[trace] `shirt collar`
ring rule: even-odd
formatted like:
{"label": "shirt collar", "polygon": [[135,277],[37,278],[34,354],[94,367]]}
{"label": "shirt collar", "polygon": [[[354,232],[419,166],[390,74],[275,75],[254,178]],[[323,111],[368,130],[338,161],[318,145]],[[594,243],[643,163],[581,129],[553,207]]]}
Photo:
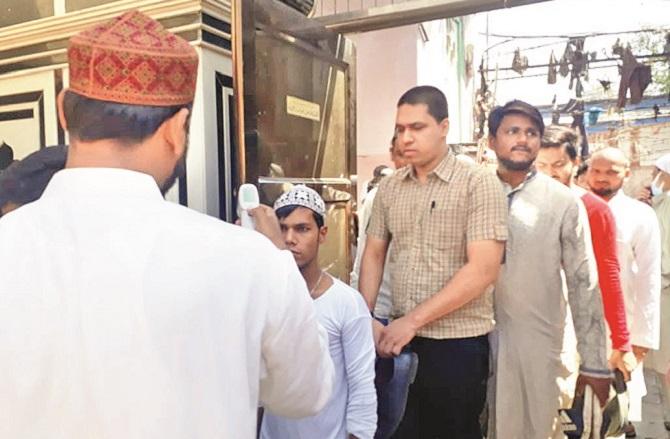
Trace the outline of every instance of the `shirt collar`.
{"label": "shirt collar", "polygon": [[502,183],[505,193],[509,196],[516,193],[520,191],[532,180],[536,177],[538,173],[534,167],[529,170],[523,182],[516,187],[512,189],[511,185],[501,179],[499,174],[496,172],[501,183]]}
{"label": "shirt collar", "polygon": [[619,189],[615,195],[607,201],[609,202],[607,203],[616,203],[625,198],[626,196],[623,191],[623,189]]}
{"label": "shirt collar", "polygon": [[[446,156],[443,159],[428,175],[434,174],[445,182],[449,183],[454,172],[457,159],[453,154],[447,152]],[[413,166],[409,165],[398,171],[398,174],[401,179],[411,178],[416,181],[416,177]]]}
{"label": "shirt collar", "polygon": [[52,178],[41,197],[85,197],[89,196],[102,197],[117,197],[151,199],[164,199],[154,179],[150,175],[126,169],[108,168],[69,168],[57,172]]}

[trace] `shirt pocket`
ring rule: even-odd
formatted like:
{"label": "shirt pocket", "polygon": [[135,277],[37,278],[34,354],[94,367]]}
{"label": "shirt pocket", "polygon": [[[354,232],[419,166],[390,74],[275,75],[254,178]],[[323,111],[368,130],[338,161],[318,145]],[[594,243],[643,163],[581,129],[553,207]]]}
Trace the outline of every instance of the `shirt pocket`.
{"label": "shirt pocket", "polygon": [[424,244],[429,248],[433,248],[437,250],[448,250],[455,249],[464,245],[465,237],[465,208],[457,205],[440,208],[430,208],[426,213],[424,220],[424,224],[422,228]]}

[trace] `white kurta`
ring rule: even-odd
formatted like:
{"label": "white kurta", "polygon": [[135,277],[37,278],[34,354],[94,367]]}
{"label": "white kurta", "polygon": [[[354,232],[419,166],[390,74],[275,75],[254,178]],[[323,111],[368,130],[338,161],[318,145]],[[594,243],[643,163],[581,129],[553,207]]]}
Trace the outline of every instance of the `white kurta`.
{"label": "white kurta", "polygon": [[[542,174],[536,174],[515,189],[505,186],[510,198],[509,237],[506,247],[506,258],[494,292],[496,319],[496,328],[491,336],[494,365],[492,389],[490,434],[495,439],[545,439],[554,436],[558,428],[557,417],[561,402],[561,383],[567,379],[573,371],[564,366],[567,305],[569,301],[578,343],[582,373],[609,376],[605,347],[605,327],[600,296],[596,288],[597,273],[593,259],[588,256],[591,247],[587,216],[582,204],[569,188]],[[567,300],[564,291],[561,267],[565,276]]]}
{"label": "white kurta", "polygon": [[63,170],[55,175],[41,199],[4,216],[0,221],[0,322],[0,437],[28,439],[146,439],[151,438],[172,439],[255,438],[258,398],[275,411],[292,417],[312,414],[328,402],[334,370],[328,353],[326,332],[317,324],[313,303],[290,253],[281,252],[257,232],[248,231],[163,200],[151,176],[126,170],[81,168]]}
{"label": "white kurta", "polygon": [[[627,321],[630,332],[632,344],[653,349],[659,349],[660,325],[661,256],[660,243],[660,233],[658,221],[652,207],[627,196],[621,190],[608,203],[611,210],[615,217],[617,228],[617,243],[621,284],[624,295]],[[630,399],[629,419],[633,421],[641,421],[642,397],[647,394],[642,367],[638,367],[633,373],[628,387]]]}
{"label": "white kurta", "polygon": [[656,371],[662,374],[666,373],[670,367],[670,192],[666,192],[656,196],[652,200],[652,205],[656,213],[660,228],[661,236],[661,275],[662,279],[661,306],[660,345],[658,351],[652,351],[646,360],[647,366],[651,365]]}
{"label": "white kurta", "polygon": [[331,357],[334,363],[335,377],[332,395],[328,403],[317,415],[301,419],[288,419],[266,411],[264,415],[260,439],[347,439],[350,434],[359,439],[373,439],[376,430],[377,420],[376,390],[374,385],[375,367],[375,351],[370,313],[361,294],[338,280],[334,280],[334,284],[323,294],[315,300],[315,306],[320,322],[328,332]]}

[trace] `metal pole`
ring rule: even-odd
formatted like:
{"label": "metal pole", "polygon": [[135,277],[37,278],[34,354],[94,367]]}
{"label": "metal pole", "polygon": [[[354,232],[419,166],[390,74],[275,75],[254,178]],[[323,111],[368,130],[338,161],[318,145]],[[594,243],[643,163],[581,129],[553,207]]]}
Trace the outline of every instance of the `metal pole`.
{"label": "metal pole", "polygon": [[338,33],[363,32],[420,23],[432,20],[462,16],[482,12],[543,2],[548,0],[415,0],[382,6],[377,6],[361,10],[325,16],[317,19],[322,25]]}
{"label": "metal pole", "polygon": [[235,136],[237,148],[237,162],[239,181],[238,183],[246,182],[246,148],[245,144],[244,81],[243,37],[242,2],[247,0],[231,0],[232,34],[233,85],[235,100]]}

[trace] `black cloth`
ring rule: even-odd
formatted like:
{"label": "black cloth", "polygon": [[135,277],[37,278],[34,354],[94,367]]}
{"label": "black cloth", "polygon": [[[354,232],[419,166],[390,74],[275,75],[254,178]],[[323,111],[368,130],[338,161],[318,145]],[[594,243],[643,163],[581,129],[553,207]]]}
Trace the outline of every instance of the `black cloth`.
{"label": "black cloth", "polygon": [[520,49],[517,48],[515,51],[513,60],[511,68],[521,76],[528,67],[528,58],[521,55]]}
{"label": "black cloth", "polygon": [[483,437],[479,420],[485,404],[489,363],[489,344],[487,335],[477,337],[439,340],[420,337],[415,337],[411,343],[411,348],[418,356],[419,363],[416,379],[410,387],[405,415],[393,439],[479,439]]}
{"label": "black cloth", "polygon": [[651,67],[647,65],[638,62],[629,47],[623,50],[622,56],[623,60],[623,64],[621,72],[621,80],[619,89],[617,106],[621,108],[625,107],[626,103],[628,89],[630,91],[630,104],[636,104],[641,102],[643,94],[648,85],[652,82],[652,78]]}
{"label": "black cloth", "polygon": [[584,118],[584,112],[583,105],[581,109],[572,113],[573,121],[571,127],[578,130],[580,134],[581,142],[578,153],[579,153],[581,158],[585,160],[590,155],[589,148],[587,132],[586,133]]}
{"label": "black cloth", "polygon": [[557,67],[558,63],[555,57],[553,50],[552,50],[549,61],[548,74],[548,81],[547,79],[548,84],[555,84],[557,81]]}
{"label": "black cloth", "polygon": [[42,194],[53,175],[65,166],[67,155],[67,146],[59,145],[41,149],[14,163],[4,170],[0,176],[0,207],[10,202],[21,205],[36,201]]}
{"label": "black cloth", "polygon": [[559,73],[564,77],[567,77],[570,72],[570,65],[571,65],[574,53],[570,40],[566,45],[566,47],[560,61]]}

